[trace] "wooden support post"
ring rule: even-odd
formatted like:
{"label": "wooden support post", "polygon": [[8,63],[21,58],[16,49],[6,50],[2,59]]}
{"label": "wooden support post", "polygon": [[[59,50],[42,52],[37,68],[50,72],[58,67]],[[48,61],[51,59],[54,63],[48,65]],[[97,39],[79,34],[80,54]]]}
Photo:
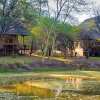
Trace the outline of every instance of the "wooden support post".
{"label": "wooden support post", "polygon": [[6,47],[4,47],[4,56],[6,56]]}
{"label": "wooden support post", "polygon": [[14,45],[12,45],[12,53],[13,57],[15,53],[14,50]]}
{"label": "wooden support post", "polygon": [[31,42],[30,54],[30,57],[33,52],[33,39]]}
{"label": "wooden support post", "polygon": [[25,55],[25,42],[24,44],[25,40],[24,42],[24,35],[23,37],[23,41],[24,53]]}
{"label": "wooden support post", "polygon": [[[22,46],[21,48],[21,56],[22,54]],[[21,36],[21,40],[22,42],[22,38]]]}

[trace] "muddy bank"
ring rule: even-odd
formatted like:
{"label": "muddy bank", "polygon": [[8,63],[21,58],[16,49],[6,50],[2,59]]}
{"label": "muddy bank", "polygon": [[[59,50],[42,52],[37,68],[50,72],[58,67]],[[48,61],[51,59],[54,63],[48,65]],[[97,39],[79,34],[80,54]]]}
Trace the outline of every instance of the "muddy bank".
{"label": "muddy bank", "polygon": [[6,64],[0,64],[0,69],[2,72],[11,71],[16,71],[20,72],[27,71],[33,71],[35,69],[47,69],[48,71],[49,67],[51,69],[58,69],[58,70],[62,69],[66,70],[64,69],[69,70],[76,70],[74,69],[78,70],[76,69],[85,70],[100,70],[100,62],[98,61],[89,60],[85,59],[74,59],[70,62],[68,63],[66,59],[66,61],[62,61],[56,60],[45,59],[44,62],[40,59],[34,58],[32,62],[27,64],[23,63],[17,62],[13,64],[8,64],[10,63]]}

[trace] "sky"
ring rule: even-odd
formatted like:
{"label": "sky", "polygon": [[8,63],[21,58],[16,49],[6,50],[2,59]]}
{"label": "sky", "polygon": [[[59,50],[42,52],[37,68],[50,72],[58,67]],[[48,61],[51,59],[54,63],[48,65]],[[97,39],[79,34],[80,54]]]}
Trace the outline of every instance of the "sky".
{"label": "sky", "polygon": [[[75,14],[75,16],[77,19],[79,23],[80,23],[87,19],[94,16],[92,15],[94,14],[87,12],[89,13],[84,12],[86,13],[79,14]],[[88,1],[90,4],[92,2],[96,7],[99,6],[100,6],[100,0],[85,0]],[[54,9],[55,8],[54,5],[55,7],[54,0],[51,0],[49,1],[50,3],[50,7]]]}
{"label": "sky", "polygon": [[[85,13],[81,15],[77,15],[77,16],[79,20],[79,22],[82,22],[87,19],[91,17],[93,17],[92,13]],[[90,0],[92,3],[93,1],[93,3],[96,7],[100,6],[100,0]]]}

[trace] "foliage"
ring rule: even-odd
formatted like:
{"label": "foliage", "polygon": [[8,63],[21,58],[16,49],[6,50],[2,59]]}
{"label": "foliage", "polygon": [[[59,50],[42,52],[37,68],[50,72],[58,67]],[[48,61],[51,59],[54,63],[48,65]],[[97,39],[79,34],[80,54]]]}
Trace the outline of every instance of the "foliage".
{"label": "foliage", "polygon": [[29,5],[31,4],[26,1],[28,0],[4,0],[0,1],[0,31],[5,33],[7,30],[7,29],[11,28],[10,25],[11,24],[12,24],[16,21],[22,21],[27,22],[31,24],[31,23],[35,23],[36,13],[34,9]]}
{"label": "foliage", "polygon": [[51,31],[50,35],[51,34],[52,36],[52,32],[56,31],[55,32],[57,36],[60,32],[60,36],[62,34],[64,34],[68,37],[73,38],[77,37],[77,35],[80,31],[80,29],[79,28],[75,26],[71,26],[70,24],[65,23],[56,21],[55,23],[54,19],[51,19],[47,17],[42,17],[39,21],[37,25],[38,26],[33,27],[31,32],[33,32],[31,33],[37,37],[41,36],[40,35],[44,37],[44,35],[49,35],[47,33]]}
{"label": "foliage", "polygon": [[70,49],[68,50],[73,50],[74,48],[74,41],[77,39],[80,32],[80,28],[75,26],[71,26],[70,24],[60,22],[60,24],[58,24],[58,28],[57,26],[58,32],[56,40],[57,42],[56,43],[57,49],[61,50],[61,52],[62,50],[65,56],[65,59],[66,57],[68,53],[69,52],[65,49],[68,48]]}
{"label": "foliage", "polygon": [[60,22],[57,27],[58,34],[59,33],[65,33],[63,34],[68,35],[66,36],[73,39],[77,37],[80,31],[80,28],[76,26],[71,26],[70,24],[66,23]]}
{"label": "foliage", "polygon": [[[80,31],[79,27],[73,26],[72,26],[66,22],[67,17],[71,16],[71,12],[79,10],[81,10],[81,9],[77,7],[81,6],[81,7],[87,4],[85,2],[84,0],[65,1],[67,0],[56,0],[54,1],[56,6],[56,10],[54,10],[51,14],[51,9],[48,0],[1,0],[0,3],[0,30],[2,30],[1,33],[5,33],[10,27],[10,24],[16,21],[20,21],[24,23],[24,25],[30,33],[31,39],[28,41],[28,38],[25,39],[26,42],[27,40],[29,44],[30,42],[31,47],[31,51],[33,51],[33,45],[37,45],[39,50],[40,49],[44,52],[44,56],[48,51],[51,51],[48,53],[52,54],[50,52],[53,52],[53,50],[56,46],[57,37],[61,36],[64,41],[60,44],[64,45],[64,47],[65,49],[68,44],[67,41],[73,41],[77,36]],[[52,13],[54,13],[56,14],[52,16]],[[59,18],[62,16],[64,18]],[[62,42],[61,40],[60,42]]]}

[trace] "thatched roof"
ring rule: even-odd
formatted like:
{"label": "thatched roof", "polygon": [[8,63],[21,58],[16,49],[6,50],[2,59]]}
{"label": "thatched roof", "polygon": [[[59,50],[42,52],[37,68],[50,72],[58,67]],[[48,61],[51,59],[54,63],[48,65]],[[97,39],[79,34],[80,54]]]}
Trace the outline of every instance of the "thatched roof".
{"label": "thatched roof", "polygon": [[85,31],[81,32],[80,36],[82,40],[83,39],[87,39],[86,38],[95,40],[100,39],[100,33],[98,31],[94,30],[88,30],[90,31]]}
{"label": "thatched roof", "polygon": [[82,30],[81,31],[80,35],[81,39],[85,39],[86,38],[95,40],[100,39],[100,31],[97,26],[96,23],[96,18],[98,17],[92,17],[94,18],[90,18],[84,21],[80,26]]}
{"label": "thatched roof", "polygon": [[8,24],[6,28],[6,31],[4,32],[3,33],[1,27],[0,30],[0,34],[13,35],[22,35],[23,36],[28,35],[28,32],[26,28],[25,27],[24,23],[23,23],[19,21],[14,21],[16,22],[10,23]]}

